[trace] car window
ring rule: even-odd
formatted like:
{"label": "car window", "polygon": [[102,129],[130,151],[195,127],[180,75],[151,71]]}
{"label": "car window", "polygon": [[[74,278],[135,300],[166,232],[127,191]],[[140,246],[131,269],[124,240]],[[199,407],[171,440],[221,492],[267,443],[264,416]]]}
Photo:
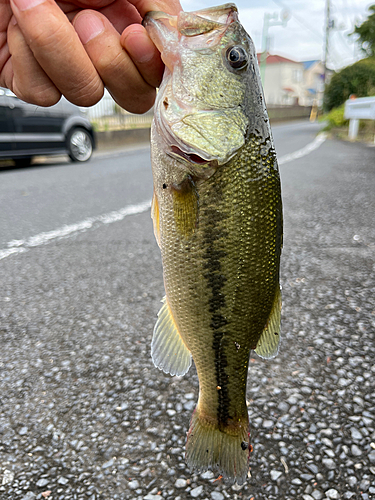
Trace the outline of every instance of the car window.
{"label": "car window", "polygon": [[8,89],[4,89],[5,91],[5,95],[12,97],[14,97],[18,99],[17,97],[12,91]]}
{"label": "car window", "polygon": [[9,97],[13,97],[14,98],[19,99],[12,91],[6,88],[0,87],[0,95],[4,95]]}

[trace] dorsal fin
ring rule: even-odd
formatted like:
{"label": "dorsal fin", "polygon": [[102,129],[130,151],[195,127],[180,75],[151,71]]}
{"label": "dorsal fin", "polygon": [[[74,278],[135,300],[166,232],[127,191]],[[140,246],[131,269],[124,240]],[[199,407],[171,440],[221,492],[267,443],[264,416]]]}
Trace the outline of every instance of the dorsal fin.
{"label": "dorsal fin", "polygon": [[158,314],[158,318],[154,330],[151,348],[151,355],[155,366],[167,373],[180,376],[184,375],[189,369],[191,365],[191,356],[190,352],[184,343],[181,337],[165,296],[162,301],[163,305]]}
{"label": "dorsal fin", "polygon": [[280,340],[281,307],[281,292],[278,285],[275,297],[274,302],[268,322],[257,344],[255,351],[257,355],[263,358],[268,359],[275,357],[278,352]]}

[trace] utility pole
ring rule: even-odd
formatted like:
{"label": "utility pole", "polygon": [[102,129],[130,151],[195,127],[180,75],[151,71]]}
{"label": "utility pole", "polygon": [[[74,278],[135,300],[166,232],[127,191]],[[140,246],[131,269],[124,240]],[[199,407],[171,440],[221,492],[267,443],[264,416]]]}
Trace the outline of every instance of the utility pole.
{"label": "utility pole", "polygon": [[331,26],[330,13],[330,0],[326,0],[326,9],[325,30],[325,37],[324,58],[324,87],[326,86],[327,80],[328,69],[327,66],[329,51],[329,39]]}
{"label": "utility pole", "polygon": [[260,70],[261,78],[263,86],[265,81],[265,71],[266,63],[268,48],[268,37],[269,23],[271,19],[277,18],[277,14],[272,14],[264,13],[264,19],[262,35],[262,43],[261,48],[262,46],[260,61]]}
{"label": "utility pole", "polygon": [[286,10],[283,10],[280,16],[281,19],[280,22],[276,20],[280,17],[277,13],[272,14],[266,13],[264,15],[264,20],[262,36],[262,50],[260,60],[260,69],[261,79],[264,87],[265,81],[265,72],[269,41],[268,33],[269,27],[282,25],[281,26],[285,27],[290,17],[290,13]]}

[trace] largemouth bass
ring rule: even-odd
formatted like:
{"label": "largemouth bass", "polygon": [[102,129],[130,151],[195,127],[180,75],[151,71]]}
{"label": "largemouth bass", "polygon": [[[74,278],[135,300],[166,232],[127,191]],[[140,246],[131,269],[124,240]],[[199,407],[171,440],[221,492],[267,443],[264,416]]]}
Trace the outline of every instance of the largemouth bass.
{"label": "largemouth bass", "polygon": [[168,374],[181,376],[188,371],[193,356],[199,379],[199,399],[192,417],[186,445],[186,461],[195,470],[214,469],[231,481],[242,484],[247,477],[250,448],[246,391],[249,357],[252,348],[260,357],[269,358],[277,354],[280,336],[280,319],[281,301],[279,281],[279,267],[282,242],[282,206],[278,166],[262,90],[254,44],[238,20],[237,8],[233,3],[174,16],[159,12],[150,12],[143,22],[160,52],[166,68],[156,101],[151,140],[154,187],[152,213],[155,235],[161,251],[166,295],[155,326],[151,348],[154,364]]}

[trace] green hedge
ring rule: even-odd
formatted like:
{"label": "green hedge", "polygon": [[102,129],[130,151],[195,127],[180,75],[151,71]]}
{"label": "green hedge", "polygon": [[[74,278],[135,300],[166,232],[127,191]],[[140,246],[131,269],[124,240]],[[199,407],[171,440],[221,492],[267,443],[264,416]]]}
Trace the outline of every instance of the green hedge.
{"label": "green hedge", "polygon": [[324,97],[324,107],[326,111],[330,111],[332,109],[341,105],[348,99],[351,94],[354,94],[358,97],[363,97],[373,95],[375,95],[375,57],[371,57],[359,61],[354,64],[343,69],[339,72],[333,75],[329,84],[326,89]]}
{"label": "green hedge", "polygon": [[333,128],[339,128],[344,126],[348,124],[348,120],[344,120],[344,110],[345,106],[343,103],[341,106],[333,109],[327,114],[323,115],[320,119],[320,121],[326,121],[327,123],[325,127],[324,126],[324,130],[330,130]]}

